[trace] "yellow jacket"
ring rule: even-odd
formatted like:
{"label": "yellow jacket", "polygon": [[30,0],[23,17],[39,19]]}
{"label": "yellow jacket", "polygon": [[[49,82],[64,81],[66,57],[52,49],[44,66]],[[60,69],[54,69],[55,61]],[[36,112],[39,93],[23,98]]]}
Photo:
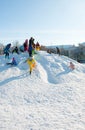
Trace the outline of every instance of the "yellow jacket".
{"label": "yellow jacket", "polygon": [[30,68],[30,73],[33,69],[33,67],[34,69],[36,65],[36,61],[33,59],[29,60],[31,59],[27,59],[27,62]]}
{"label": "yellow jacket", "polygon": [[40,50],[40,46],[37,46],[36,49],[38,52]]}

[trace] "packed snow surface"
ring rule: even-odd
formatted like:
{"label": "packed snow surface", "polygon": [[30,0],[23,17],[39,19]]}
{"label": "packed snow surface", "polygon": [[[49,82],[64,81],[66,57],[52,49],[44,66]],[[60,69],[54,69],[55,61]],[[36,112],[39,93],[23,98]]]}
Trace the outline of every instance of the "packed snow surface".
{"label": "packed snow surface", "polygon": [[[31,75],[29,73],[29,68],[28,64],[24,62],[27,58],[28,57],[28,53],[22,53],[18,55],[16,54],[10,54],[10,59],[5,59],[4,55],[0,56],[0,130],[85,130],[85,65],[77,62],[65,56],[59,56],[56,54],[49,54],[43,51],[39,51],[34,57],[35,57],[36,63],[36,67],[33,71]],[[11,67],[10,65],[6,65],[6,63],[10,61],[14,56],[17,61],[18,65],[16,66]],[[71,60],[75,65],[75,70],[72,70],[68,67]]]}

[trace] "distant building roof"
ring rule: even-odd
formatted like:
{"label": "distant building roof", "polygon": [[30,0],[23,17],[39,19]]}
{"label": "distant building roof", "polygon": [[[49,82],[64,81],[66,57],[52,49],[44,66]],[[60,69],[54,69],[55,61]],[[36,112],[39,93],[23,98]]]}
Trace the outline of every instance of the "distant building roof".
{"label": "distant building roof", "polygon": [[83,45],[85,46],[85,42],[81,43],[78,44]]}
{"label": "distant building roof", "polygon": [[76,46],[72,45],[54,45],[50,46],[45,46],[48,48],[57,48],[55,47],[64,48],[66,50],[71,49],[69,48],[74,48]]}

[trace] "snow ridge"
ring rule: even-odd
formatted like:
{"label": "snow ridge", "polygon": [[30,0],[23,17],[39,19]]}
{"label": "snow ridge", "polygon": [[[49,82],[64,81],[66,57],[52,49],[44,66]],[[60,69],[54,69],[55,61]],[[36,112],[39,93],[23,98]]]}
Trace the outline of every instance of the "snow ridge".
{"label": "snow ridge", "polygon": [[[28,53],[21,53],[20,55],[14,54],[10,54],[10,59],[8,60],[5,59],[4,56],[0,56],[0,130],[85,130],[85,76],[85,65],[79,63],[67,57],[63,56],[59,56],[55,54],[49,54],[45,52],[41,51],[35,56],[35,57],[37,65],[35,69],[33,71],[31,75],[29,73],[29,69],[28,65],[24,62],[28,56]],[[14,67],[6,66],[6,62],[10,61],[12,57],[15,57],[18,63],[18,66]],[[76,69],[72,71],[73,70],[70,70],[68,66],[70,61],[74,62]]]}

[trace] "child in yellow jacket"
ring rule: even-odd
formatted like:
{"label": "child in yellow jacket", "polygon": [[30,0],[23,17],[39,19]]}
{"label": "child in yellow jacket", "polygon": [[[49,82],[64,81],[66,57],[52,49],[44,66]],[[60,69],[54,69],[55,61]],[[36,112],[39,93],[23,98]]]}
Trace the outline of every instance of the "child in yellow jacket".
{"label": "child in yellow jacket", "polygon": [[36,65],[36,62],[34,58],[33,57],[29,57],[25,62],[27,62],[29,66],[30,70],[30,75],[32,71],[35,67]]}

